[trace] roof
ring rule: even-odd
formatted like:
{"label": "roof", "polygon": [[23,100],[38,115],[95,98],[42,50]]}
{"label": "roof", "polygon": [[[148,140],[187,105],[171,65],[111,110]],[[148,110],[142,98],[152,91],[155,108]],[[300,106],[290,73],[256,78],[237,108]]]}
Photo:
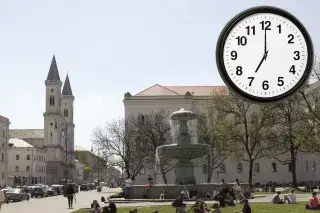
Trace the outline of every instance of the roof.
{"label": "roof", "polygon": [[44,130],[42,129],[13,129],[9,131],[10,138],[18,138],[22,139],[29,138],[40,138],[38,139],[44,138]]}
{"label": "roof", "polygon": [[10,143],[13,144],[13,148],[23,148],[30,147],[34,147],[34,146],[21,139],[17,138],[10,138],[9,141],[9,145]]}
{"label": "roof", "polygon": [[72,91],[69,79],[68,74],[67,74],[64,84],[62,92],[62,95],[68,95],[72,96],[72,94],[73,96]]}
{"label": "roof", "polygon": [[226,86],[164,86],[157,84],[154,85],[136,94],[135,96],[169,96],[180,95],[184,95],[188,92],[195,96],[206,96],[211,95],[214,93],[224,94],[228,92],[228,90]]}
{"label": "roof", "polygon": [[0,115],[0,122],[3,123],[10,124],[10,123],[9,119],[5,117]]}
{"label": "roof", "polygon": [[80,146],[76,145],[74,149],[76,151],[90,151],[88,150],[87,150]]}
{"label": "roof", "polygon": [[49,71],[47,78],[48,81],[60,81],[60,78],[58,70],[56,61],[55,56],[54,54],[52,60]]}

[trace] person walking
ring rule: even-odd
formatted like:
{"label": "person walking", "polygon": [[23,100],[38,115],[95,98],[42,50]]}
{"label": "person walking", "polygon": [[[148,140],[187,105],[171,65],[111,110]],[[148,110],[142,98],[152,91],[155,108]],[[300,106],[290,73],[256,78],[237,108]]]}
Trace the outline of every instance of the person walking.
{"label": "person walking", "polygon": [[1,186],[0,188],[0,213],[1,211],[1,207],[2,205],[5,201],[6,200],[4,192],[1,190]]}
{"label": "person walking", "polygon": [[73,208],[73,201],[75,193],[74,187],[70,184],[69,184],[66,190],[66,196],[68,200],[68,203],[69,209],[72,208]]}

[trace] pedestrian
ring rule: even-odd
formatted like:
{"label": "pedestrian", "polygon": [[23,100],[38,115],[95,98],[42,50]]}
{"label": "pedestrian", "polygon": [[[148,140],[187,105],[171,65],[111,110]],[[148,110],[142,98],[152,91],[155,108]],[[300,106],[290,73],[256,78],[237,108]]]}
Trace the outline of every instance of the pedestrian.
{"label": "pedestrian", "polygon": [[1,186],[0,188],[0,213],[1,211],[1,207],[2,205],[5,201],[5,197],[4,193],[1,189]]}
{"label": "pedestrian", "polygon": [[66,196],[68,200],[68,204],[69,208],[73,208],[73,201],[75,193],[74,187],[70,184],[69,184],[66,190]]}

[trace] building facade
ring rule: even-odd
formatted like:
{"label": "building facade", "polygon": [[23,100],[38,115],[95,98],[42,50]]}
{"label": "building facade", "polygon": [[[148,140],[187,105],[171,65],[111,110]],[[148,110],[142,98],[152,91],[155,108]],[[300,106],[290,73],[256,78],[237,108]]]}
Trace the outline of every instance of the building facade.
{"label": "building facade", "polygon": [[85,168],[84,164],[79,161],[76,158],[75,161],[75,168],[74,173],[73,177],[74,175],[74,180],[72,180],[76,183],[80,183],[84,182],[84,168]]}
{"label": "building facade", "polygon": [[9,131],[9,127],[10,123],[9,119],[0,115],[0,159],[0,186],[3,187],[3,186],[8,184],[8,149]]}
{"label": "building facade", "polygon": [[23,185],[40,183],[45,184],[46,182],[46,150],[43,148],[39,148],[21,139],[17,138],[12,138],[9,140],[8,159],[8,179],[9,185]]}
{"label": "building facade", "polygon": [[55,56],[53,56],[48,75],[45,81],[45,112],[43,113],[44,121],[44,129],[18,129],[10,130],[10,138],[19,138],[24,140],[37,148],[42,148],[46,150],[46,158],[47,166],[46,170],[47,184],[59,183],[59,180],[67,178],[72,180],[75,167],[74,156],[74,131],[75,125],[73,121],[74,113],[74,98],[71,87],[69,77],[67,74],[63,87],[60,78]]}
{"label": "building facade", "polygon": [[[164,86],[157,84],[134,95],[129,94],[131,93],[126,93],[124,98],[125,118],[132,116],[139,116],[163,109],[171,113],[182,108],[196,112],[205,113],[202,109],[207,103],[208,99],[213,93],[228,94],[226,86]],[[264,183],[268,181],[284,182],[288,182],[292,181],[290,168],[286,165],[283,165],[274,160],[265,159],[261,159],[255,162],[253,182],[258,183]],[[228,182],[234,182],[236,178],[244,182],[248,182],[248,164],[230,157],[218,168],[213,171],[212,175],[211,182],[221,182],[221,179],[225,179]],[[298,181],[307,181],[318,180],[320,177],[320,168],[317,168],[320,161],[320,156],[312,155],[309,153],[299,153],[297,161],[297,177]],[[157,183],[162,183],[161,175],[154,169],[154,161],[150,165],[146,165],[135,179],[135,184],[145,184],[149,175],[153,176]],[[208,175],[202,165],[196,168],[194,172],[198,183],[205,183]],[[168,183],[174,183],[174,170],[167,172]]]}

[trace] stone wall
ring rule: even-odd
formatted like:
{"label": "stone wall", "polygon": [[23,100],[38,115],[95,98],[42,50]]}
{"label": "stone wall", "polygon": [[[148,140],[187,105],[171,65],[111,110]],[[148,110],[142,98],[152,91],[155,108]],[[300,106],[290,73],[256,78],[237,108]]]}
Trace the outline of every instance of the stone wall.
{"label": "stone wall", "polygon": [[[175,185],[171,184],[169,185],[155,185],[149,189],[148,195],[148,199],[159,199],[161,192],[161,191],[164,187],[166,194],[165,199],[174,199],[178,197],[181,193],[181,192],[185,187],[189,190],[189,193],[192,188],[192,185]],[[212,195],[214,190],[219,188],[222,184],[213,183],[209,183],[211,184],[199,184],[195,185],[195,187],[201,197],[204,198],[206,197],[206,193],[208,192]],[[146,193],[146,189],[147,189],[145,185],[134,185],[131,187],[130,194],[130,199],[141,199],[144,194]],[[248,188],[249,184],[246,184],[242,183],[241,185],[243,189],[244,189]],[[230,184],[226,184],[231,188],[235,185],[232,183],[228,183]]]}

